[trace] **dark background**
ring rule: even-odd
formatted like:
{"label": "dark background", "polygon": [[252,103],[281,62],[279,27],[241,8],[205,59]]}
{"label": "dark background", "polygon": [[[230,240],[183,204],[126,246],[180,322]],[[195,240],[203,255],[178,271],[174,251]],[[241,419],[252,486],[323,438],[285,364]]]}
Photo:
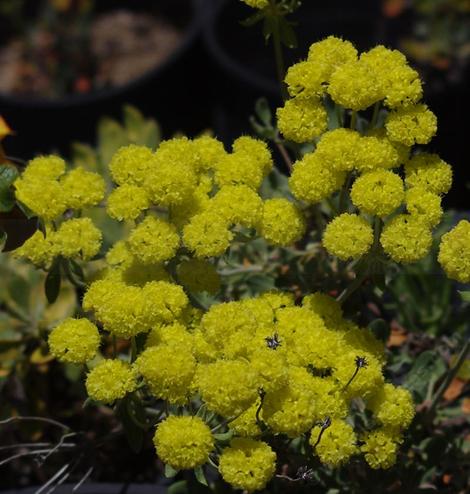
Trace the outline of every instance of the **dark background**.
{"label": "dark background", "polygon": [[[227,145],[240,134],[252,132],[248,120],[258,97],[267,96],[273,109],[280,104],[274,73],[274,59],[271,45],[266,46],[262,37],[260,24],[248,29],[239,24],[253,12],[238,0],[173,0],[169,15],[188,26],[188,36],[182,48],[168,63],[129,87],[121,90],[89,97],[60,101],[52,103],[0,97],[0,112],[17,134],[7,139],[5,145],[9,154],[26,159],[42,152],[59,151],[67,155],[72,141],[94,142],[97,120],[105,114],[119,118],[124,103],[135,104],[147,116],[155,117],[161,125],[164,137],[168,138],[178,131],[193,136],[206,129],[212,129]],[[405,15],[393,20],[383,16],[381,1],[363,0],[329,0],[328,2],[306,1],[293,17],[299,37],[299,48],[287,52],[288,63],[306,57],[309,44],[331,34],[339,35],[352,41],[359,50],[365,50],[379,43],[395,48],[401,35],[409,31],[413,21],[412,15]],[[439,127],[438,134],[428,147],[440,155],[454,167],[455,179],[453,190],[445,199],[447,207],[469,209],[468,195],[466,183],[470,181],[467,140],[470,135],[467,116],[469,110],[468,73],[457,83],[426,80],[424,100],[438,116]],[[114,1],[103,0],[100,6],[106,8],[114,6],[142,6],[146,2]]]}

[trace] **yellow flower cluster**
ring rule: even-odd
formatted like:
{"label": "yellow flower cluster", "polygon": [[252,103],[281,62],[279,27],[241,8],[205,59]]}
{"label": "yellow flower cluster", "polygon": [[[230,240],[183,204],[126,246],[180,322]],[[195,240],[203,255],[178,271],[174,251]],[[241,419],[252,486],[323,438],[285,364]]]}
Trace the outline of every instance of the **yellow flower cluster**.
{"label": "yellow flower cluster", "polygon": [[[136,389],[139,382],[156,398],[181,407],[198,398],[206,410],[226,421],[235,438],[219,455],[219,469],[224,479],[236,488],[252,491],[264,488],[275,473],[276,454],[267,443],[258,439],[261,434],[284,434],[293,439],[308,433],[314,452],[324,464],[336,467],[362,452],[373,469],[392,465],[404,429],[409,426],[414,414],[413,402],[407,391],[384,382],[382,370],[385,360],[383,344],[369,332],[344,319],[339,303],[321,292],[305,296],[300,307],[295,304],[292,295],[280,292],[268,292],[255,298],[216,304],[205,312],[188,312],[187,299],[179,286],[165,281],[150,281],[141,286],[125,284],[112,276],[93,282],[83,300],[84,310],[93,310],[104,329],[120,337],[128,338],[140,332],[148,332],[146,345],[131,365],[119,360],[103,360],[89,372],[86,382],[88,395],[95,400],[110,404]],[[197,468],[207,462],[211,454],[217,455],[209,426],[199,416],[170,416],[157,427],[154,439],[157,452],[161,459],[175,469]],[[82,329],[82,320],[71,320],[61,323],[51,334],[50,346],[60,359],[72,361],[87,360],[96,352],[99,336],[95,326],[88,322]],[[377,425],[364,438],[346,421],[353,400],[361,397]]]}
{"label": "yellow flower cluster", "polygon": [[137,372],[128,363],[117,359],[105,359],[99,363],[88,373],[85,384],[89,397],[97,401],[105,403],[112,403],[117,400],[125,397],[127,393],[134,391],[137,387]]}
{"label": "yellow flower cluster", "polygon": [[[112,177],[118,185],[109,196],[107,204],[108,215],[119,220],[136,220],[138,224],[127,239],[128,247],[135,259],[145,264],[152,264],[165,262],[173,258],[179,246],[185,247],[197,258],[220,256],[225,252],[234,238],[233,227],[253,228],[270,242],[276,245],[287,245],[299,239],[304,232],[304,224],[300,212],[294,204],[286,200],[263,201],[257,192],[265,178],[272,168],[272,157],[267,145],[263,142],[247,136],[239,137],[233,144],[231,153],[226,152],[221,142],[209,136],[203,136],[193,140],[182,137],[162,142],[156,152],[141,146],[132,145],[121,148],[113,157],[109,166]],[[141,220],[146,211],[151,208],[159,210],[166,217],[147,216]]]}
{"label": "yellow flower cluster", "polygon": [[75,218],[64,221],[57,230],[53,230],[52,226],[46,227],[46,235],[37,230],[22,246],[15,250],[14,255],[28,259],[35,265],[45,267],[51,263],[54,258],[60,255],[65,258],[79,258],[83,260],[89,260],[98,254],[101,246],[102,236],[101,232],[93,223],[91,218]]}
{"label": "yellow flower cluster", "polygon": [[[323,240],[324,247],[332,254],[344,260],[361,257],[373,248],[376,252],[380,245],[388,256],[398,263],[416,262],[427,254],[431,246],[432,229],[438,225],[442,216],[441,197],[449,190],[452,180],[452,168],[436,155],[410,149],[416,144],[427,144],[437,131],[436,116],[422,102],[422,86],[417,72],[408,65],[405,57],[400,52],[379,46],[360,55],[350,42],[331,36],[312,45],[307,59],[290,67],[285,79],[291,99],[277,113],[279,129],[285,138],[300,143],[312,143],[314,149],[295,162],[288,182],[294,197],[309,204],[315,204],[332,197],[339,205],[338,214],[325,229]],[[327,122],[326,107],[330,98],[337,108],[337,123]],[[357,112],[369,112],[364,115],[372,120],[369,125],[357,126]],[[345,109],[351,114],[348,128],[342,126],[341,116]],[[317,115],[324,112],[322,118],[303,117],[314,106]]]}
{"label": "yellow flower cluster", "polygon": [[67,211],[79,211],[96,205],[104,198],[105,188],[104,180],[97,174],[79,167],[66,172],[66,164],[61,158],[51,155],[36,158],[30,161],[22,174],[14,183],[16,199],[27,208],[43,222],[46,235],[38,231],[26,241],[24,245],[15,251],[15,255],[28,259],[36,265],[44,267],[50,264],[55,257],[73,258],[78,257],[84,260],[88,260],[95,256],[100,250],[102,237],[101,233],[89,218],[74,218],[62,220],[57,229],[57,221],[63,219],[63,214]]}
{"label": "yellow flower cluster", "polygon": [[439,262],[445,271],[448,277],[456,280],[462,283],[470,283],[470,222],[466,220],[462,220],[449,232],[442,236],[441,241],[438,258]]}
{"label": "yellow flower cluster", "polygon": [[230,446],[224,450],[220,457],[219,471],[224,479],[234,488],[250,492],[263,489],[274,474],[276,465],[276,455],[267,443],[249,438],[236,438],[231,441]]}
{"label": "yellow flower cluster", "polygon": [[158,426],[154,436],[154,442],[157,453],[162,460],[177,470],[182,469],[191,469],[205,464],[214,446],[214,441],[210,429],[201,418],[189,416],[170,416]]}
{"label": "yellow flower cluster", "polygon": [[64,362],[77,363],[85,363],[95,357],[100,343],[100,336],[97,327],[87,319],[77,319],[67,318],[52,330],[48,339],[51,354],[55,357]]}
{"label": "yellow flower cluster", "polygon": [[97,174],[78,167],[66,173],[66,163],[58,156],[51,155],[36,158],[30,161],[22,174],[15,182],[16,198],[34,214],[46,222],[54,220],[61,216],[68,209],[80,210],[98,204],[104,197],[105,187],[104,180]]}

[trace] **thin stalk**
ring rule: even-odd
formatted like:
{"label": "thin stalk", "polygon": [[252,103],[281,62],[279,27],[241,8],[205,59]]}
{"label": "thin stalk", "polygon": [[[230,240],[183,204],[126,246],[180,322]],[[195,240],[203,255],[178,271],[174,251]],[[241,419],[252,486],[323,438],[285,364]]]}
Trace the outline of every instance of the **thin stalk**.
{"label": "thin stalk", "polygon": [[361,286],[367,277],[367,271],[364,270],[363,272],[359,273],[356,277],[346,289],[338,296],[337,301],[342,304]]}
{"label": "thin stalk", "polygon": [[134,335],[131,339],[131,348],[130,361],[132,364],[135,360],[137,356],[137,348],[136,339]]}
{"label": "thin stalk", "polygon": [[375,103],[373,113],[372,119],[370,125],[370,129],[372,129],[376,127],[380,110],[380,105],[381,105],[380,101],[379,101]]}
{"label": "thin stalk", "polygon": [[352,179],[352,175],[353,174],[349,173],[346,179],[340,192],[339,201],[338,213],[341,214],[345,212],[347,208],[347,195],[348,195]]}
{"label": "thin stalk", "polygon": [[459,370],[465,361],[468,354],[470,350],[470,339],[467,339],[459,354],[458,358],[454,366],[449,371],[445,379],[441,384],[433,398],[428,410],[428,414],[431,416],[434,414],[438,404],[447,389],[453,380],[456,376]]}
{"label": "thin stalk", "polygon": [[276,19],[274,23],[273,30],[273,44],[275,57],[277,76],[280,84],[282,97],[285,101],[288,97],[287,89],[284,82],[285,72],[285,65],[282,47],[279,18],[280,14],[274,0],[270,0],[271,10],[273,17]]}
{"label": "thin stalk", "polygon": [[351,116],[350,124],[350,128],[353,130],[356,130],[357,120],[357,113],[356,111],[352,111]]}
{"label": "thin stalk", "polygon": [[274,141],[287,167],[289,172],[291,172],[293,167],[293,164],[291,159],[285,147],[282,142],[278,141]]}

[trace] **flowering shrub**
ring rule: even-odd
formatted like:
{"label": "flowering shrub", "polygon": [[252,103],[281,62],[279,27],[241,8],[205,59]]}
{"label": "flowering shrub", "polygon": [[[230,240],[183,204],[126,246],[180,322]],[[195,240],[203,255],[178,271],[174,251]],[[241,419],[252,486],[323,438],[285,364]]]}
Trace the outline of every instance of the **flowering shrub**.
{"label": "flowering shrub", "polygon": [[[350,42],[331,37],[311,45],[307,59],[289,68],[285,80],[289,97],[277,112],[278,142],[297,154],[285,193],[279,189],[273,197],[263,195],[263,185],[272,171],[273,158],[266,142],[245,135],[235,140],[229,152],[215,137],[175,138],[162,142],[156,150],[133,144],[119,148],[107,166],[114,184],[108,191],[101,175],[79,168],[69,169],[57,155],[33,159],[14,183],[16,199],[39,220],[41,227],[15,254],[48,271],[69,269],[81,262],[90,278],[80,285],[85,291],[78,315],[60,322],[49,334],[49,350],[60,361],[87,365],[85,384],[90,401],[110,405],[138,423],[143,412],[143,429],[152,431],[156,453],[165,464],[168,476],[190,468],[204,482],[203,466],[210,463],[233,488],[251,492],[264,489],[274,477],[297,481],[312,478],[309,466],[315,457],[325,468],[335,468],[361,458],[373,469],[391,468],[416,411],[410,391],[387,380],[384,342],[342,309],[345,301],[365,280],[384,272],[391,263],[412,263],[426,256],[431,248],[433,229],[442,219],[441,199],[451,186],[452,172],[447,162],[417,146],[427,144],[437,131],[436,117],[422,102],[422,82],[401,53],[379,46],[359,55]],[[351,261],[356,277],[336,299],[326,292],[304,293],[273,290],[236,301],[221,300],[219,266],[233,245],[261,238],[275,250],[304,242],[313,229],[322,236],[322,244],[333,260]],[[438,259],[448,276],[463,282],[470,281],[470,225],[465,220],[443,237]],[[110,218],[125,223],[121,238],[109,248],[105,236],[92,220],[91,208],[104,205]],[[294,462],[281,470],[279,460],[289,455],[301,457],[304,466],[288,476]],[[245,2],[254,8],[267,8],[268,2]],[[314,210],[326,224],[311,224]],[[95,262],[101,269],[88,269]],[[113,347],[112,355],[103,349]]]}

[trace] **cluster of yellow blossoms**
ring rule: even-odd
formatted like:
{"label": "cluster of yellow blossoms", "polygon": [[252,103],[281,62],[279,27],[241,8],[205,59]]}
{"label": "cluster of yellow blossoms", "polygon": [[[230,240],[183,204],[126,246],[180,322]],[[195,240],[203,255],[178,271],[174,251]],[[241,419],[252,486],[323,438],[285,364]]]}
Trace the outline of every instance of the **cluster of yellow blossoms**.
{"label": "cluster of yellow blossoms", "polygon": [[[65,161],[56,156],[45,156],[31,160],[23,173],[14,183],[17,199],[36,216],[42,220],[45,234],[39,230],[15,252],[18,256],[27,258],[38,266],[47,267],[55,257],[60,256],[67,258],[79,258],[86,260],[93,258],[100,250],[102,238],[101,232],[88,217],[74,217],[73,212],[80,214],[82,210],[98,204],[105,196],[105,182],[99,175],[79,167],[67,172]],[[63,217],[66,212],[70,213],[69,218]]]}
{"label": "cluster of yellow blossoms", "polygon": [[[252,230],[274,246],[287,246],[303,237],[306,227],[304,216],[293,201],[280,197],[263,200],[258,191],[272,167],[272,156],[265,142],[246,136],[237,139],[228,153],[217,139],[205,135],[193,140],[182,137],[162,142],[156,151],[134,144],[117,150],[108,167],[116,185],[106,198],[106,212],[115,220],[127,222],[131,231],[107,251],[105,269],[87,288],[82,304],[87,318],[65,320],[50,332],[49,343],[52,354],[64,362],[91,363],[85,386],[91,399],[110,404],[133,393],[138,397],[145,392],[181,413],[168,415],[157,427],[153,441],[160,459],[175,469],[195,469],[209,462],[217,464],[222,477],[234,487],[250,492],[264,488],[275,474],[277,457],[272,437],[300,440],[326,465],[338,467],[360,453],[372,468],[388,468],[394,463],[403,432],[415,413],[410,393],[383,380],[385,359],[383,345],[369,332],[344,319],[337,301],[321,293],[304,296],[299,306],[289,294],[271,291],[253,299],[215,304],[204,312],[190,305],[194,292],[218,293],[221,281],[211,258],[222,256],[237,236]],[[289,184],[295,199],[312,205],[341,191],[351,200],[328,224],[323,235],[324,248],[342,260],[359,258],[378,246],[396,262],[411,262],[426,256],[432,241],[432,230],[442,218],[441,197],[450,189],[452,168],[436,155],[409,149],[413,145],[427,143],[436,131],[436,117],[421,103],[421,82],[401,54],[380,46],[359,56],[351,43],[332,37],[311,46],[308,59],[290,68],[285,80],[291,97],[278,112],[279,130],[291,141],[314,144],[314,150],[295,162]],[[105,197],[105,182],[97,175],[79,168],[67,172],[62,159],[52,156],[33,159],[15,184],[17,199],[41,220],[42,228],[15,253],[46,269],[56,256],[92,259],[100,249],[102,235],[89,218],[81,216],[83,209],[98,205]],[[463,221],[442,239],[439,260],[451,278],[470,282],[470,223]],[[130,362],[98,355],[103,335],[132,340],[134,349]],[[328,99],[352,114],[349,128],[329,126],[325,103]],[[220,442],[212,429],[214,420],[234,435],[229,446]],[[371,112],[374,105],[372,125],[359,130],[357,112]],[[366,424],[353,421],[357,406],[370,412]],[[389,110],[383,127],[379,126],[380,106]],[[260,9],[267,2],[245,1]],[[192,413],[194,404],[200,404],[200,414]],[[136,336],[144,343],[137,353]]]}
{"label": "cluster of yellow blossoms", "polygon": [[[192,416],[187,406],[182,415],[170,415],[157,426],[154,439],[157,455],[174,469],[194,469],[211,460],[218,463],[221,476],[234,487],[251,491],[264,488],[276,471],[276,454],[269,440],[275,435],[308,440],[314,452],[324,464],[336,467],[348,461],[352,456],[362,454],[372,468],[388,468],[394,463],[403,432],[415,415],[411,395],[404,389],[385,382],[381,371],[385,361],[384,346],[369,332],[344,319],[339,304],[327,295],[318,293],[304,297],[301,306],[296,306],[292,296],[279,292],[268,292],[258,297],[241,301],[215,304],[205,313],[192,309],[182,291],[173,297],[166,291],[172,285],[165,282],[147,282],[141,290],[148,290],[144,298],[149,304],[145,321],[140,312],[132,310],[139,305],[122,283],[116,292],[98,285],[106,280],[92,284],[84,300],[84,309],[93,308],[96,320],[108,331],[120,337],[138,333],[147,333],[145,347],[132,364],[118,359],[102,359],[88,374],[86,385],[90,398],[109,404],[144,386],[153,397],[181,407],[198,400],[205,409],[227,423],[234,436],[230,444],[217,454],[216,437],[201,416]],[[99,347],[98,328],[87,319],[68,319],[54,329],[50,336],[51,352],[64,361],[84,362],[94,357]],[[373,415],[369,428],[357,429],[350,420],[358,398]],[[152,291],[159,283],[167,283],[160,298]],[[114,301],[120,290],[124,300]],[[110,314],[118,319],[109,322]]]}
{"label": "cluster of yellow blossoms", "polygon": [[[374,244],[374,233],[372,225],[376,218],[376,247],[380,244],[386,254],[395,261],[403,263],[416,261],[427,255],[432,243],[432,230],[440,221],[442,216],[441,197],[449,190],[452,180],[452,168],[436,155],[411,148],[417,144],[427,144],[435,134],[437,127],[436,116],[421,102],[422,88],[418,73],[409,66],[400,52],[379,46],[359,55],[351,43],[334,37],[329,37],[310,46],[308,59],[290,67],[286,77],[286,83],[291,97],[278,112],[279,129],[287,139],[300,143],[313,142],[316,148],[296,162],[289,183],[295,198],[313,205],[341,191],[350,200],[352,207],[345,206],[327,226],[323,238],[324,247],[332,254],[344,260],[357,258],[367,253]],[[336,106],[340,120],[341,111],[348,110],[351,115],[348,128],[329,125],[326,103],[330,99]],[[358,126],[358,111],[371,118],[371,124]],[[381,109],[387,110],[384,123],[380,122]]]}

